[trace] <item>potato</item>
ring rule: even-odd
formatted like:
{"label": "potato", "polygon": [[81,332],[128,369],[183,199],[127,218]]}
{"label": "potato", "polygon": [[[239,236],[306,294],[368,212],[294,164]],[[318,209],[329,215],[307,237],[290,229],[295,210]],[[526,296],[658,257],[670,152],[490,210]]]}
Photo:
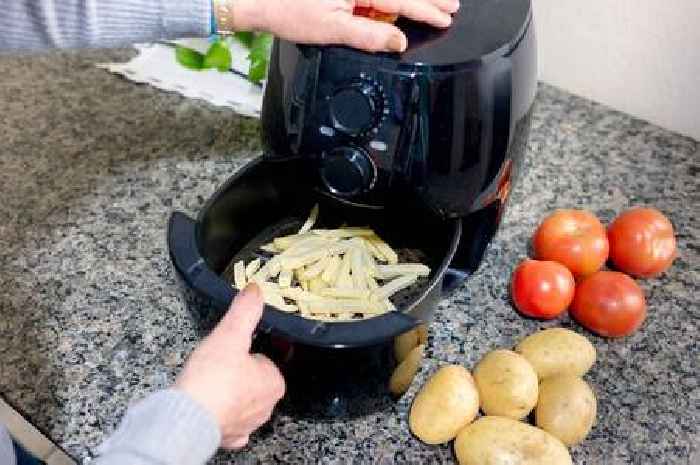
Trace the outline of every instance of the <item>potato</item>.
{"label": "potato", "polygon": [[394,340],[394,353],[397,364],[403,362],[412,350],[419,345],[419,335],[417,329],[413,329],[397,336]]}
{"label": "potato", "polygon": [[420,364],[423,358],[424,345],[420,345],[411,350],[410,352],[404,360],[397,366],[392,375],[389,382],[389,391],[393,394],[399,396],[403,394],[408,390],[420,367]]}
{"label": "potato", "polygon": [[538,381],[537,376],[533,368],[525,358],[515,352],[507,350],[495,350],[485,355],[477,365],[474,371],[474,377],[479,393],[482,410],[488,415],[495,415],[518,419],[525,417],[535,406],[538,398]]}
{"label": "potato", "polygon": [[440,444],[448,442],[456,436],[461,429],[472,421],[478,413],[479,397],[474,381],[469,371],[459,365],[448,365],[439,369],[427,382],[416,396],[410,410],[409,419],[409,426],[414,435],[427,444]]}
{"label": "potato", "polygon": [[428,329],[426,324],[420,324],[415,328],[396,337],[394,341],[394,354],[398,364],[400,364],[415,347],[419,345],[427,345],[428,335]]}
{"label": "potato", "polygon": [[559,440],[548,433],[525,423],[505,417],[487,416],[481,418],[465,428],[459,433],[454,446],[459,465],[572,465],[572,459],[566,447]]}
{"label": "potato", "polygon": [[535,413],[535,421],[536,425],[559,439],[565,444],[570,446],[580,443],[589,433],[595,421],[597,409],[596,398],[592,390],[584,380],[577,376],[569,374],[551,376],[543,380],[539,387],[539,398]]}
{"label": "potato", "polygon": [[553,375],[565,373],[582,376],[589,370],[596,360],[596,352],[594,347],[588,339],[570,330],[563,328],[551,328],[533,334],[527,337],[516,346],[515,351],[521,354],[532,364],[540,380]]}

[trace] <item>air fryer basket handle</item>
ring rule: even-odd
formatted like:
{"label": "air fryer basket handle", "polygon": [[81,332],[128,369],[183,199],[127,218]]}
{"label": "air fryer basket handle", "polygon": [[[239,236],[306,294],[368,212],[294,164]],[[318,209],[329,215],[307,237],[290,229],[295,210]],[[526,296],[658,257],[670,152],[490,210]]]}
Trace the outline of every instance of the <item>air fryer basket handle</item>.
{"label": "air fryer basket handle", "polygon": [[229,306],[235,295],[236,291],[209,268],[198,250],[196,243],[196,222],[181,212],[174,212],[170,219],[168,229],[168,247],[173,262],[178,272],[192,289],[211,297],[219,307],[225,308]]}

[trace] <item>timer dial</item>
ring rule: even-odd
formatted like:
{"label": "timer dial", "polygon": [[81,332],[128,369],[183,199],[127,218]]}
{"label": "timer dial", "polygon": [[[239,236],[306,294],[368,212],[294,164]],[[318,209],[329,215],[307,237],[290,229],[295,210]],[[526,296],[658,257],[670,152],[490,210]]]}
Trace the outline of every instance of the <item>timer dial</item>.
{"label": "timer dial", "polygon": [[351,137],[363,138],[377,131],[382,119],[385,106],[385,100],[381,86],[377,83],[368,79],[358,79],[338,88],[330,98],[330,109],[333,125],[335,129]]}

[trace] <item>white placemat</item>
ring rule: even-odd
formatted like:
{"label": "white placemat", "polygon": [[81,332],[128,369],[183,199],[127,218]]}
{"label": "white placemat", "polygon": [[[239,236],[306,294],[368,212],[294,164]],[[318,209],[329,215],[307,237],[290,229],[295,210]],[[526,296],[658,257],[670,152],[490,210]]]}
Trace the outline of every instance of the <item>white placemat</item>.
{"label": "white placemat", "polygon": [[[179,43],[204,53],[210,45],[207,39],[185,39],[170,43],[140,44],[135,45],[139,55],[125,63],[99,63],[98,67],[120,75],[132,81],[147,84],[166,91],[176,92],[186,97],[204,100],[216,106],[230,108],[243,116],[259,117],[262,103],[263,88],[250,82],[245,78],[233,72],[220,72],[216,70],[207,70],[197,71],[186,69],[176,61],[174,44]],[[241,44],[233,43],[231,47],[232,61],[232,70],[245,75],[248,71],[247,51]]]}

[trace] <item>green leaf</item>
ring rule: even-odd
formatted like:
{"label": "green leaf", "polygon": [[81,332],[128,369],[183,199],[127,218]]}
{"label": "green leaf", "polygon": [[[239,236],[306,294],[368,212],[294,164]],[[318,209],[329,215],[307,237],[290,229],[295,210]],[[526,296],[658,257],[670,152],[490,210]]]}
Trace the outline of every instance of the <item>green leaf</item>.
{"label": "green leaf", "polygon": [[177,45],[175,50],[176,60],[183,66],[189,69],[195,70],[199,70],[203,69],[204,61],[204,55],[192,49],[178,45]]}
{"label": "green leaf", "polygon": [[250,46],[250,51],[251,55],[256,55],[256,57],[263,57],[268,59],[270,55],[273,43],[273,35],[266,33],[261,33],[256,35]]}
{"label": "green leaf", "polygon": [[221,41],[217,41],[211,45],[203,59],[203,68],[215,68],[222,72],[228,71],[231,66],[231,54],[229,49],[225,43]]}
{"label": "green leaf", "polygon": [[250,62],[250,65],[248,77],[253,82],[258,83],[266,78],[270,55],[273,42],[273,36],[265,33],[256,35],[250,47],[250,52],[248,58]]}
{"label": "green leaf", "polygon": [[266,78],[267,73],[268,61],[266,60],[251,60],[248,76],[249,80],[255,83],[259,83]]}
{"label": "green leaf", "polygon": [[255,36],[253,32],[237,32],[233,35],[239,42],[245,46],[245,47],[250,48]]}

